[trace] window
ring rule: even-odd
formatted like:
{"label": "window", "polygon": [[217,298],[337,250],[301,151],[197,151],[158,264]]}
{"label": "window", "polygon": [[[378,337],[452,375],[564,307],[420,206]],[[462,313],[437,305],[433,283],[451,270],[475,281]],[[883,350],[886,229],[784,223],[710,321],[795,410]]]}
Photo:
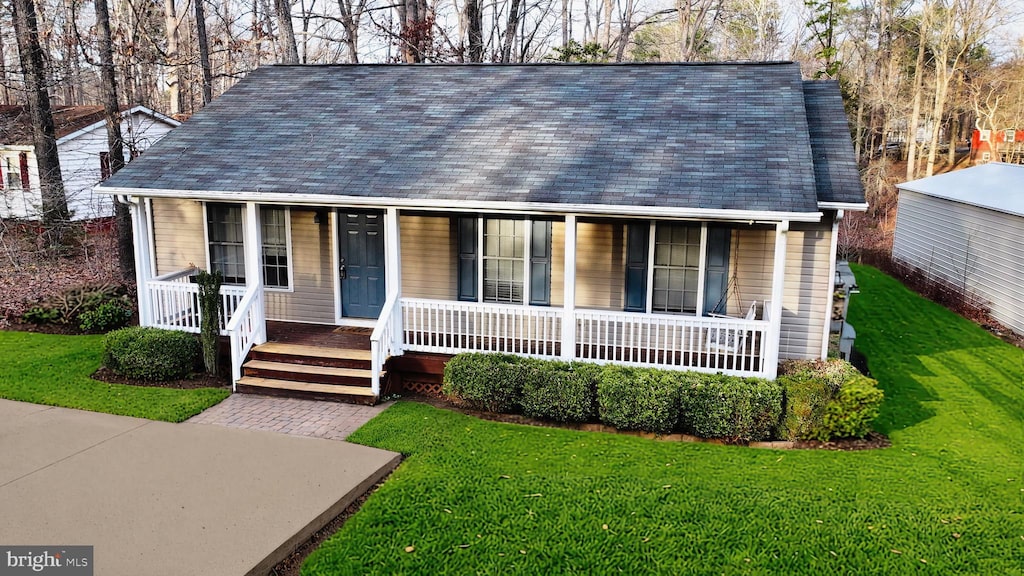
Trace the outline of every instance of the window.
{"label": "window", "polygon": [[9,189],[15,189],[20,187],[20,174],[16,166],[13,158],[7,157],[5,160],[5,166],[4,168],[6,179],[5,187]]}
{"label": "window", "polygon": [[477,301],[546,306],[550,305],[551,293],[550,289],[552,241],[552,222],[547,220],[525,220],[460,217],[453,222],[458,244],[458,299],[464,301]]}
{"label": "window", "polygon": [[523,295],[525,260],[525,222],[521,220],[484,219],[484,239],[483,262],[484,275],[483,284],[483,298],[484,302],[523,303]]}
{"label": "window", "polygon": [[658,224],[655,231],[655,240],[652,303],[651,310],[656,312],[696,313],[700,272],[701,225],[677,224]]}
{"label": "window", "polygon": [[264,283],[266,287],[285,289],[290,288],[289,273],[288,240],[288,210],[280,208],[261,208],[261,225],[263,248],[263,265]]}
{"label": "window", "polygon": [[211,271],[218,271],[222,273],[226,284],[245,284],[245,273],[242,213],[242,207],[238,205],[216,204],[206,204],[210,263]]}
{"label": "window", "polygon": [[981,160],[985,162],[987,162],[991,160],[991,156],[990,152],[982,152],[981,156]]}

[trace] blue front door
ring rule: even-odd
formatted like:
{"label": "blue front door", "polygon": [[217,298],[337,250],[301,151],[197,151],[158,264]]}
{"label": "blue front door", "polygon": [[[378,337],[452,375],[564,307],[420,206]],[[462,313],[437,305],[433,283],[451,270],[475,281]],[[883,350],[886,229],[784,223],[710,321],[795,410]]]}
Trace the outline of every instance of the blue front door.
{"label": "blue front door", "polygon": [[386,297],[383,214],[379,212],[349,211],[341,210],[338,212],[339,232],[340,269],[342,304],[342,316],[354,318],[378,318]]}

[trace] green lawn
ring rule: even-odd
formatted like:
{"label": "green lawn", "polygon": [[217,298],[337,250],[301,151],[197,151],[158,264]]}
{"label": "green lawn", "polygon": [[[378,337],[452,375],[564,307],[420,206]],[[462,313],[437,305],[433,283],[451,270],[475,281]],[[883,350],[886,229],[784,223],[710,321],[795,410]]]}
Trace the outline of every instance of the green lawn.
{"label": "green lawn", "polygon": [[894,441],[891,449],[857,453],[782,451],[652,441],[633,437],[493,423],[415,403],[400,402],[357,432],[352,441],[406,453],[407,460],[342,528],[306,560],[302,574],[635,574],[1020,574],[1024,554],[1022,381],[1024,377],[1024,354],[942,308],[922,300],[874,269],[856,268],[862,293],[853,299],[851,317],[858,330],[858,346],[869,356],[871,369],[886,391],[888,401],[878,424]]}
{"label": "green lawn", "polygon": [[180,422],[221,401],[229,395],[229,391],[211,388],[184,390],[129,386],[95,381],[88,376],[100,366],[102,351],[102,336],[67,336],[0,331],[0,398],[175,422]]}

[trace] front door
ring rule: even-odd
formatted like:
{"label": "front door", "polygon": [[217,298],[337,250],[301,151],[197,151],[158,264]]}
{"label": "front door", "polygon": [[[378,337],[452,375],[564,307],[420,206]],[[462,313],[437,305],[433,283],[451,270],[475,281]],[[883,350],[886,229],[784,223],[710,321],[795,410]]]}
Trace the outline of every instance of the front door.
{"label": "front door", "polygon": [[377,318],[386,299],[383,213],[373,212],[339,210],[337,219],[340,223],[339,240],[342,316],[350,318]]}

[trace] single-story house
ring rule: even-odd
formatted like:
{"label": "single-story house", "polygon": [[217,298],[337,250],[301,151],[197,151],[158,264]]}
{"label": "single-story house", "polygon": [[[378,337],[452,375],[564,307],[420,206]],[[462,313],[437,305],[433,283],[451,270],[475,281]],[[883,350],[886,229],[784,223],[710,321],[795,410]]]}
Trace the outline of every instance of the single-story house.
{"label": "single-story house", "polygon": [[[96,184],[110,175],[105,117],[103,106],[62,106],[52,109],[63,181],[69,209],[75,221],[113,216],[112,198],[108,195],[92,193]],[[0,218],[38,219],[42,202],[38,169],[32,138],[32,126],[27,107],[19,105],[0,106]],[[173,119],[143,106],[123,109],[121,127],[126,162],[131,161],[180,123]]]}
{"label": "single-story house", "polygon": [[929,278],[940,281],[987,306],[992,317],[1019,334],[1024,334],[1024,260],[1024,165],[994,162],[900,184],[893,256],[895,260],[918,269]]}
{"label": "single-story house", "polygon": [[[197,331],[196,285],[187,280],[196,267],[221,271],[228,283],[223,292],[237,389],[338,393],[372,402],[380,395],[382,374],[410,381],[439,355],[483,351],[775,378],[780,359],[821,358],[826,354],[838,222],[844,211],[866,208],[837,83],[802,80],[798,64],[783,63],[572,65],[376,65],[272,66],[258,69],[97,189],[131,204],[134,217],[141,321],[146,325]],[[362,351],[329,345],[339,328],[351,336],[364,328]],[[302,332],[322,334],[302,347],[286,340]]]}

